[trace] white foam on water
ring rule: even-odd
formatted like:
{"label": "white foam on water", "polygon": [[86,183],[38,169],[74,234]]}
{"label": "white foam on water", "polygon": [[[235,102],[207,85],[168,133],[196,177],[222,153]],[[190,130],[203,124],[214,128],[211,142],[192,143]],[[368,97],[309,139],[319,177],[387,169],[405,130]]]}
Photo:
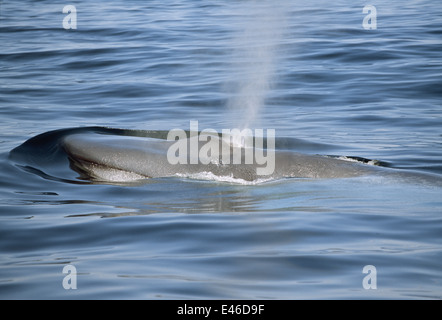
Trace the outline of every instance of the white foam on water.
{"label": "white foam on water", "polygon": [[209,172],[203,171],[203,172],[188,174],[176,174],[177,177],[194,179],[197,180],[203,180],[223,182],[234,184],[247,185],[256,185],[264,183],[270,181],[275,180],[270,178],[266,179],[261,178],[252,181],[248,181],[240,178],[236,178],[231,175],[226,175],[220,176],[213,174],[215,173]]}
{"label": "white foam on water", "polygon": [[366,162],[358,160],[358,159],[353,158],[345,156],[338,156],[337,159],[346,161],[351,162],[361,163],[375,166],[379,166],[379,161],[377,160],[370,160]]}

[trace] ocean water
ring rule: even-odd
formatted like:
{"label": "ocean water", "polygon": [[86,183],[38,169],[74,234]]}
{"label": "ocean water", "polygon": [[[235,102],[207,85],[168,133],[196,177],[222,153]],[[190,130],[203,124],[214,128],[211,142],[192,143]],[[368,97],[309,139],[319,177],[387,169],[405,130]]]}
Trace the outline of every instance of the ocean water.
{"label": "ocean water", "polygon": [[[81,179],[64,167],[64,176],[54,176],[44,171],[57,163],[23,166],[10,157],[10,152],[32,137],[51,130],[93,126],[128,129],[165,131],[175,128],[189,129],[190,120],[198,120],[200,128],[224,129],[240,126],[275,129],[278,148],[309,154],[353,156],[379,160],[391,170],[426,173],[438,181],[442,175],[442,5],[437,1],[312,1],[134,1],[5,1],[0,2],[0,299],[442,299],[442,187],[410,181],[394,181],[386,177],[363,177],[343,179],[283,179],[257,184],[177,177],[149,179],[130,184],[96,183]],[[76,29],[64,29],[65,5],[76,6]],[[64,266],[75,266],[76,289],[64,289]],[[374,29],[364,29],[364,5],[375,5],[378,19],[365,21]],[[363,273],[364,266],[374,266],[376,272]]]}

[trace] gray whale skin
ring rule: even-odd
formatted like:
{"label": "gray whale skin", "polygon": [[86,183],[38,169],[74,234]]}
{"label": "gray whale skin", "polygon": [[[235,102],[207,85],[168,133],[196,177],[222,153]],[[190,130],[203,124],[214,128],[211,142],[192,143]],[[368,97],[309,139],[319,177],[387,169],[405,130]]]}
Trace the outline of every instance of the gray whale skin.
{"label": "gray whale skin", "polygon": [[[380,176],[434,185],[442,185],[440,176],[416,172],[387,168],[354,161],[349,161],[325,156],[302,154],[288,151],[274,150],[274,170],[269,175],[257,175],[257,168],[263,166],[254,162],[246,165],[244,161],[239,164],[224,164],[221,159],[222,154],[221,147],[223,142],[220,143],[220,155],[207,164],[190,164],[190,161],[185,164],[170,164],[167,156],[169,148],[176,142],[163,139],[86,133],[66,135],[62,141],[62,145],[70,160],[72,169],[93,180],[102,181],[127,181],[150,178],[178,176],[198,178],[202,176],[223,177],[235,180],[250,182],[265,181],[286,178],[320,178],[324,179],[337,178],[347,178],[372,175]],[[200,149],[203,143],[197,142]],[[244,147],[242,154],[242,160],[244,160]],[[186,142],[190,144],[191,137]]]}

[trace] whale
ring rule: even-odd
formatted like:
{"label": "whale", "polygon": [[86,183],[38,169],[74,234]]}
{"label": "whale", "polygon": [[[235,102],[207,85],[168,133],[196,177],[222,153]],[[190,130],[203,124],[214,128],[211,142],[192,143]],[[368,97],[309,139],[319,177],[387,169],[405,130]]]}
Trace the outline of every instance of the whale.
{"label": "whale", "polygon": [[[262,167],[262,163],[244,161],[246,154],[246,148],[234,145],[213,134],[211,139],[219,142],[219,152],[206,161],[190,161],[192,155],[188,154],[186,163],[172,163],[169,158],[171,148],[176,141],[166,140],[167,132],[161,131],[141,131],[95,127],[63,129],[45,133],[30,139],[12,151],[9,156],[23,168],[46,177],[57,175],[67,175],[66,168],[78,175],[73,179],[101,183],[112,183],[138,181],[149,179],[172,177],[181,177],[199,179],[208,179],[244,183],[258,183],[287,178],[310,179],[329,179],[371,176],[385,177],[441,186],[442,180],[440,175],[389,168],[367,159],[355,157],[343,157],[315,154],[306,154],[284,149],[274,149],[274,169],[267,174],[258,174],[257,168]],[[198,150],[202,150],[205,142],[189,137],[183,142],[189,145],[193,143],[198,146]],[[241,163],[225,160],[233,157],[234,148],[241,148]],[[228,157],[223,159],[226,151],[230,151]],[[258,148],[252,145],[248,148]],[[47,174],[48,170],[54,174]]]}
{"label": "whale", "polygon": [[[258,176],[256,168],[260,165],[255,162],[251,163],[245,163],[245,150],[242,150],[240,163],[234,164],[232,160],[228,165],[221,161],[222,153],[215,160],[205,164],[199,163],[191,163],[190,158],[186,164],[171,164],[166,155],[175,142],[165,140],[136,137],[82,134],[74,134],[66,137],[63,141],[63,146],[71,161],[71,165],[77,170],[95,179],[112,180],[123,180],[177,176],[195,176],[203,173],[218,177],[223,177],[247,181],[252,181],[276,179],[291,177],[302,178],[327,178],[350,177],[373,173],[376,169],[371,167],[352,162],[315,155],[308,155],[285,151],[275,153],[275,164],[273,173]],[[186,142],[190,145],[195,138],[187,138]],[[200,150],[203,144],[198,140],[198,149]],[[230,146],[230,150],[240,147]],[[233,158],[233,150],[229,156]]]}

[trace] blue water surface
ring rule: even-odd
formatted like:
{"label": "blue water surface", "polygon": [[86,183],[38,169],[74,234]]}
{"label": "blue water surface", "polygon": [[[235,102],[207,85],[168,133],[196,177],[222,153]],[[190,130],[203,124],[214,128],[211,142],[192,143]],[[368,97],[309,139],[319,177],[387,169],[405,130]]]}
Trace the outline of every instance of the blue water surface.
{"label": "blue water surface", "polygon": [[[392,170],[420,171],[438,178],[442,173],[442,4],[437,1],[308,1],[155,1],[10,1],[0,1],[0,299],[441,299],[442,291],[442,188],[420,183],[393,181],[385,177],[363,177],[347,179],[282,179],[256,185],[174,177],[151,179],[133,185],[58,181],[16,163],[9,156],[10,151],[35,135],[57,129],[91,126],[147,130],[188,129],[190,120],[198,120],[200,128],[229,129],[249,120],[252,127],[273,128],[286,149],[311,154],[354,156],[380,160]],[[77,271],[77,290],[63,288],[64,267],[71,264]],[[76,29],[65,29],[63,7],[70,4],[76,6]],[[364,28],[364,5],[374,5],[378,16],[373,30]],[[364,266],[376,267],[376,289],[364,287]]]}

